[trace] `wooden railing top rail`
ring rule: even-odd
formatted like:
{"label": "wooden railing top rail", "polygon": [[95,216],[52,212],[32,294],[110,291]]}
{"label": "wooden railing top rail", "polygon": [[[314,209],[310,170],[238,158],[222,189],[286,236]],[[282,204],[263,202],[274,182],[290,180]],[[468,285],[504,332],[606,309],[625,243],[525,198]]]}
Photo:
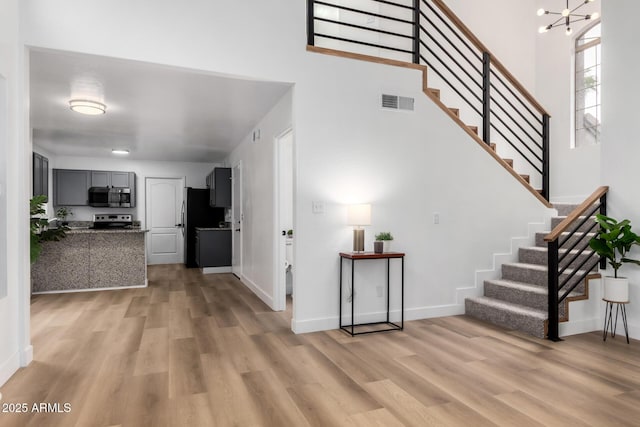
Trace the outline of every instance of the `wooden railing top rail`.
{"label": "wooden railing top rail", "polygon": [[500,72],[527,100],[539,113],[551,116],[524,87],[491,52],[455,14],[442,0],[432,0],[433,2],[462,33],[466,38],[482,52],[487,52],[490,56],[491,62]]}
{"label": "wooden railing top rail", "polygon": [[555,241],[559,238],[561,234],[567,230],[573,222],[577,219],[596,203],[600,200],[600,198],[608,192],[609,188],[608,186],[601,186],[593,193],[580,205],[548,234],[544,239],[547,242]]}

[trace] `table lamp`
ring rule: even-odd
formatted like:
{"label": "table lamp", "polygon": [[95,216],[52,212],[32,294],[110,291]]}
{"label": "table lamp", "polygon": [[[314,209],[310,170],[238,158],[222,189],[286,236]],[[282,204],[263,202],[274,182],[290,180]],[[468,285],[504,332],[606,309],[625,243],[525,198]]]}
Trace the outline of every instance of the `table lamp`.
{"label": "table lamp", "polygon": [[364,251],[364,230],[362,226],[371,225],[371,204],[356,204],[354,205],[349,205],[348,207],[347,224],[354,226],[353,235],[353,252],[360,252]]}

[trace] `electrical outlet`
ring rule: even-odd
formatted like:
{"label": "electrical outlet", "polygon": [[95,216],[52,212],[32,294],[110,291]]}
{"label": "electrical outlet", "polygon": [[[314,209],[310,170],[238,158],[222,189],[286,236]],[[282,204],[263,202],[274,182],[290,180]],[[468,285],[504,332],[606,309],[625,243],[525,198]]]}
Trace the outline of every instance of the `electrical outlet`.
{"label": "electrical outlet", "polygon": [[312,204],[312,213],[317,214],[321,214],[325,212],[325,208],[324,203],[323,201],[313,201]]}
{"label": "electrical outlet", "polygon": [[377,286],[376,288],[377,292],[377,296],[379,297],[383,297],[384,293],[383,288],[383,286]]}
{"label": "electrical outlet", "polygon": [[440,214],[438,212],[434,212],[433,215],[433,223],[437,225],[438,224],[440,223]]}

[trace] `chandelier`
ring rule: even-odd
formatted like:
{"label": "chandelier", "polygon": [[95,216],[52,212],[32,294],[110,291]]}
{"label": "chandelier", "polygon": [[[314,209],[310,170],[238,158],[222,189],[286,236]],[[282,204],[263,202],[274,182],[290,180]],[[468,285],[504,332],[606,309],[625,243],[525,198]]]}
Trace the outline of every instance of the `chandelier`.
{"label": "chandelier", "polygon": [[585,14],[574,13],[579,9],[585,5],[594,1],[595,0],[581,0],[581,3],[573,9],[569,9],[569,0],[566,0],[566,8],[559,12],[553,12],[542,8],[537,11],[537,16],[550,15],[558,15],[559,17],[556,21],[546,26],[541,26],[539,29],[539,33],[544,33],[551,29],[556,27],[565,26],[565,34],[568,36],[572,34],[572,29],[570,24],[578,21],[596,19],[599,17],[599,13]]}

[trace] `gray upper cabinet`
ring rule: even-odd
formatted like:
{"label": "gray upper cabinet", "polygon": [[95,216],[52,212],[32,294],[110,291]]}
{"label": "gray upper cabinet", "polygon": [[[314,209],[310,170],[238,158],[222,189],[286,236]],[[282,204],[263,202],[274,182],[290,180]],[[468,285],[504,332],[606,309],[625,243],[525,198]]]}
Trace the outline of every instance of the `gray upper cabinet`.
{"label": "gray upper cabinet", "polygon": [[232,190],[231,179],[231,168],[215,168],[207,178],[207,184],[210,189],[210,206],[215,207],[231,207],[231,194]]}
{"label": "gray upper cabinet", "polygon": [[91,171],[91,187],[105,187],[128,188],[134,187],[135,173],[131,172],[109,171]]}
{"label": "gray upper cabinet", "polygon": [[33,195],[45,195],[48,199],[49,194],[48,190],[49,178],[49,167],[47,158],[37,153],[33,152]]}
{"label": "gray upper cabinet", "polygon": [[91,185],[91,175],[90,171],[84,170],[53,169],[53,204],[56,206],[88,206],[88,190]]}
{"label": "gray upper cabinet", "polygon": [[106,187],[110,186],[110,172],[106,171],[91,171],[91,187]]}

